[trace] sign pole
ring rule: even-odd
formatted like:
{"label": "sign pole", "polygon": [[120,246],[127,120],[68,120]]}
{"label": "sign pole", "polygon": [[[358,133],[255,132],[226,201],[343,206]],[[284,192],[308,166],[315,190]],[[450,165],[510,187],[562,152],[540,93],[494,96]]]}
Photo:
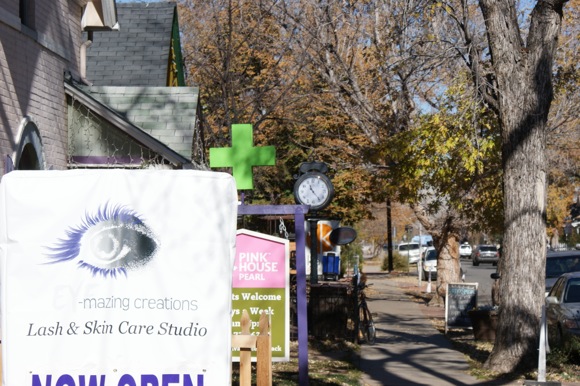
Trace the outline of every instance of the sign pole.
{"label": "sign pole", "polygon": [[306,210],[299,210],[297,209],[295,213],[296,254],[297,284],[297,303],[298,325],[298,345],[299,385],[308,385],[308,337],[307,314],[306,270],[305,247],[305,234],[304,223]]}
{"label": "sign pole", "polygon": [[309,384],[308,375],[308,336],[307,313],[306,269],[305,249],[306,241],[304,225],[305,219],[305,215],[308,211],[310,207],[303,205],[238,205],[238,214],[243,215],[263,215],[268,214],[273,215],[294,214],[295,218],[296,248],[297,291],[298,341],[298,352],[299,386],[306,386]]}
{"label": "sign pole", "polygon": [[546,382],[546,353],[550,350],[547,350],[547,346],[546,321],[546,306],[542,305],[541,321],[540,330],[540,343],[539,347],[538,368],[538,373],[537,382]]}

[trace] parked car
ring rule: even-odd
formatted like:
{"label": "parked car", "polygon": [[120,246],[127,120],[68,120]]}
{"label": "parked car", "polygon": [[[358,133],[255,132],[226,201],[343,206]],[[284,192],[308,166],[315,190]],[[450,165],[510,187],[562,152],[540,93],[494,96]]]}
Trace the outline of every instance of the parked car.
{"label": "parked car", "polygon": [[[428,280],[429,276],[429,272],[431,272],[431,280],[434,281],[437,279],[437,256],[438,258],[437,252],[434,247],[430,246],[425,252],[422,258],[422,262],[423,276],[424,280]],[[461,262],[459,262],[460,273],[460,277],[461,281],[465,281],[465,273],[463,270]]]}
{"label": "parked car", "polygon": [[545,291],[547,295],[558,278],[565,273],[580,271],[580,251],[547,251],[546,268]]}
{"label": "parked car", "polygon": [[[549,293],[560,276],[567,273],[574,272],[580,272],[580,251],[548,251],[546,261],[545,290],[545,296],[547,297]],[[495,272],[490,275],[494,279],[499,279],[499,272]]]}
{"label": "parked car", "polygon": [[546,298],[546,318],[548,329],[548,337],[550,347],[563,347],[568,345],[572,340],[580,338],[580,272],[572,272],[563,274],[559,277]]}
{"label": "parked car", "polygon": [[471,257],[473,266],[477,266],[481,263],[491,263],[496,266],[499,258],[499,253],[498,249],[496,245],[478,245],[472,253]]}
{"label": "parked car", "polygon": [[421,254],[421,249],[419,243],[415,243],[402,243],[398,245],[398,252],[403,256],[407,256],[409,264],[414,264],[418,262],[420,258]]}
{"label": "parked car", "polygon": [[461,243],[459,250],[460,258],[470,258],[472,254],[472,248],[470,244],[466,243],[462,244]]}
{"label": "parked car", "polygon": [[436,280],[437,274],[437,252],[434,247],[428,247],[425,252],[423,256],[422,267],[423,265],[423,274],[424,280],[429,280],[429,272],[431,272],[431,280]]}
{"label": "parked car", "polygon": [[420,236],[414,236],[411,240],[412,243],[416,243],[420,244],[421,248],[421,254],[425,252],[426,251],[428,247],[432,247],[433,245],[433,239],[431,235],[422,235]]}

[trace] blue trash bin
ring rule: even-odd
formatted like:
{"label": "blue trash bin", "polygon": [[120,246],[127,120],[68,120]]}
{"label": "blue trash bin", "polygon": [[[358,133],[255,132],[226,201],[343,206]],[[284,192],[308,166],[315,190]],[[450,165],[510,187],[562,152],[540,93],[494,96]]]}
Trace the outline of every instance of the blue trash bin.
{"label": "blue trash bin", "polygon": [[333,252],[324,252],[322,261],[323,269],[323,274],[324,280],[337,280],[339,276],[340,272],[340,256]]}

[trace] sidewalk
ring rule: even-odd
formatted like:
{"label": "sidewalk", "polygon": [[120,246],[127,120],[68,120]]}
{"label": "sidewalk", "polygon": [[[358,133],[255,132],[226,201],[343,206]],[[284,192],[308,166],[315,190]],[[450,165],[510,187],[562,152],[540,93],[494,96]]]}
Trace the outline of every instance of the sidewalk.
{"label": "sidewalk", "polygon": [[[377,330],[376,344],[372,345],[365,344],[361,345],[359,368],[364,373],[361,386],[399,386],[432,385],[437,386],[456,385],[523,385],[525,381],[482,381],[468,374],[469,367],[466,357],[461,353],[453,349],[451,342],[432,325],[431,317],[444,317],[444,307],[429,307],[412,301],[401,286],[401,282],[390,278],[387,273],[381,273],[379,266],[365,265],[364,270],[367,275],[367,282],[372,284],[368,300]],[[576,384],[562,382],[562,386],[571,386]]]}

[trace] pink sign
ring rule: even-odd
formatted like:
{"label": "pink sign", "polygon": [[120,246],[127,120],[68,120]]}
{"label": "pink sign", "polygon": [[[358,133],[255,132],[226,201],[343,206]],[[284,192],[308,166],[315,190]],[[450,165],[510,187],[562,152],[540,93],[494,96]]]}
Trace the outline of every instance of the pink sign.
{"label": "pink sign", "polygon": [[236,242],[236,252],[233,275],[233,288],[285,288],[288,274],[286,267],[287,265],[287,240],[281,239],[258,233],[245,230],[240,230],[237,235]]}
{"label": "pink sign", "polygon": [[[271,319],[272,355],[272,361],[289,361],[289,331],[289,240],[243,229],[238,229],[236,239],[236,250],[232,278],[232,334],[238,334],[242,331],[239,316],[244,309],[248,311],[252,320],[250,331],[254,334],[258,334],[258,324],[253,322],[258,320],[260,313],[265,311]],[[239,360],[239,348],[232,348],[233,360]]]}

